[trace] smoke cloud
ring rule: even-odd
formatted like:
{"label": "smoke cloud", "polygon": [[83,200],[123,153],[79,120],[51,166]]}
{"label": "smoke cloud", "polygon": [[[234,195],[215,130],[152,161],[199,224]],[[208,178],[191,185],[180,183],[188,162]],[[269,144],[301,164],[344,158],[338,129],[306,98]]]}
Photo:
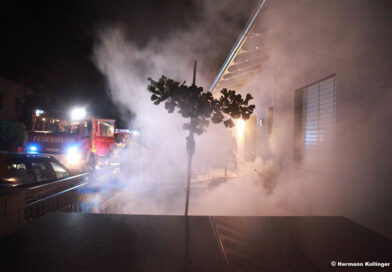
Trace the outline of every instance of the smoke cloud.
{"label": "smoke cloud", "polygon": [[[206,1],[199,4],[201,11],[198,18],[192,21],[189,26],[168,32],[166,36],[152,34],[150,39],[142,46],[127,36],[127,29],[119,24],[103,27],[99,29],[93,57],[98,68],[107,77],[108,85],[108,91],[114,102],[121,108],[125,108],[135,113],[135,118],[129,122],[132,128],[140,130],[141,135],[138,144],[147,150],[147,154],[135,152],[133,147],[123,151],[121,162],[123,166],[138,163],[142,159],[143,166],[133,168],[135,172],[122,170],[119,178],[130,185],[119,198],[124,202],[123,212],[139,213],[146,208],[150,212],[163,213],[168,212],[171,201],[176,203],[177,210],[169,213],[182,213],[184,196],[183,188],[186,175],[186,165],[187,159],[185,147],[185,138],[188,134],[181,127],[186,120],[176,114],[168,114],[163,107],[155,106],[150,100],[150,95],[147,91],[148,77],[158,79],[162,74],[181,82],[186,81],[191,83],[193,72],[193,61],[198,60],[197,84],[208,88],[220,64],[219,60],[223,61],[233,42],[239,34],[254,6],[256,1],[246,1],[237,9],[232,8],[234,1],[226,1],[214,2]],[[211,127],[208,133],[197,138],[197,150],[194,160],[195,175],[206,172],[209,167],[206,163],[206,157],[212,155],[216,164],[225,156],[220,149],[224,149],[225,143],[220,135],[224,129]],[[131,199],[144,199],[144,204],[135,210]],[[170,186],[168,195],[160,198],[159,194],[165,195],[165,188],[161,188],[161,193],[159,186]],[[212,147],[211,143],[220,143]]]}
{"label": "smoke cloud", "polygon": [[[282,194],[281,197],[297,207],[303,207],[302,212],[311,215],[330,214],[348,216],[384,233],[391,236],[390,227],[392,220],[390,216],[391,200],[386,194],[392,189],[388,181],[391,174],[390,166],[391,160],[385,151],[391,149],[391,142],[386,140],[392,135],[391,127],[386,125],[392,117],[391,108],[388,104],[391,96],[392,82],[387,74],[392,66],[390,47],[392,43],[390,28],[391,5],[388,1],[373,2],[365,1],[356,1],[354,6],[352,1],[270,1],[266,12],[262,14],[259,26],[265,38],[265,50],[271,64],[245,87],[244,91],[256,90],[256,100],[266,105],[258,107],[260,116],[266,116],[266,106],[275,106],[274,131],[269,141],[268,150],[258,150],[261,154],[269,152],[273,154],[274,165],[283,172],[277,179],[283,190],[283,184],[289,184],[293,192],[300,192],[297,198],[289,198],[290,194]],[[336,100],[335,163],[301,171],[296,166],[292,170],[293,144],[293,136],[294,116],[294,96],[295,90],[336,73]],[[275,196],[281,191],[277,189]]]}
{"label": "smoke cloud", "polygon": [[[392,116],[386,101],[390,101],[391,82],[385,72],[391,70],[390,35],[386,35],[390,26],[386,9],[369,2],[331,1],[270,1],[262,13],[258,24],[265,37],[265,49],[269,59],[269,65],[241,91],[251,93],[255,98],[257,115],[265,118],[267,106],[275,105],[274,133],[269,141],[258,146],[259,157],[253,162],[244,163],[239,160],[237,178],[229,177],[234,172],[229,169],[228,178],[221,183],[218,177],[213,184],[203,182],[203,175],[222,176],[223,169],[215,170],[214,163],[205,159],[215,157],[227,158],[221,147],[230,145],[231,136],[225,137],[222,128],[210,127],[209,132],[197,138],[194,176],[190,204],[190,214],[239,215],[344,215],[362,219],[376,210],[383,216],[391,206],[384,193],[391,190],[384,180],[390,176],[388,156],[382,146],[391,147],[385,140],[390,133],[390,128],[384,126],[385,118]],[[181,128],[185,120],[176,114],[169,114],[162,108],[152,104],[146,89],[148,76],[156,79],[163,74],[176,80],[192,82],[192,60],[198,60],[197,84],[208,88],[230,48],[234,43],[256,3],[252,0],[238,6],[235,1],[204,1],[200,6],[201,10],[200,17],[185,28],[168,33],[164,39],[152,37],[142,48],[126,36],[127,30],[119,27],[106,27],[100,30],[94,50],[94,62],[108,79],[108,89],[114,102],[134,112],[136,117],[130,123],[133,128],[140,129],[142,145],[147,146],[150,153],[144,156],[144,171],[123,170],[118,177],[127,186],[118,196],[121,203],[119,213],[182,214],[184,208],[186,159],[185,142],[186,132]],[[294,90],[334,73],[337,73],[337,126],[338,150],[348,150],[337,155],[335,168],[320,176],[317,172],[305,171],[292,167],[293,137],[293,112]],[[123,154],[122,164],[133,163],[139,160],[132,147]],[[364,65],[369,68],[352,70]]]}

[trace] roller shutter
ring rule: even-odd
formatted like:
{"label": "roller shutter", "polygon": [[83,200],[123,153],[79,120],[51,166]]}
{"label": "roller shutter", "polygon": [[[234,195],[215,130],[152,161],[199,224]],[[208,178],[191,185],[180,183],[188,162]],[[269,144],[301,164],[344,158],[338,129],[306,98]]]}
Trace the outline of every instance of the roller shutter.
{"label": "roller shutter", "polygon": [[301,162],[301,165],[307,168],[320,168],[333,166],[335,150],[335,134],[336,112],[336,80],[334,75],[296,91],[295,100],[295,138],[294,157],[297,162]]}

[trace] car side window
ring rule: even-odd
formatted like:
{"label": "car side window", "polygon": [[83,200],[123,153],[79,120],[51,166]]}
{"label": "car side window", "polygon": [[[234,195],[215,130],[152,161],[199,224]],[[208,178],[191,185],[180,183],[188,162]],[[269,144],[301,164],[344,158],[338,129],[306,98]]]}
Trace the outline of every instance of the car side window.
{"label": "car side window", "polygon": [[35,162],[31,162],[31,167],[32,165],[33,172],[36,177],[38,183],[39,182],[46,181],[51,179],[55,179],[56,177],[54,174],[54,173],[48,164],[44,161],[33,161]]}
{"label": "car side window", "polygon": [[50,163],[58,179],[68,177],[66,176],[70,176],[70,173],[65,169],[61,166],[55,162],[53,162],[51,161]]}
{"label": "car side window", "polygon": [[32,183],[35,181],[33,175],[29,172],[25,163],[24,162],[16,161],[6,161],[8,162],[3,161],[0,165],[0,170],[2,183],[9,184],[14,184],[16,185]]}

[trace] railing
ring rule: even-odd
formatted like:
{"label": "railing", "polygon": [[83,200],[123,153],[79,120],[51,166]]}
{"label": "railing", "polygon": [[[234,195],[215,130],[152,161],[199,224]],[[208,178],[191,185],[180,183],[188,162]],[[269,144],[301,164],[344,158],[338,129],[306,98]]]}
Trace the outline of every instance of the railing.
{"label": "railing", "polygon": [[29,203],[25,205],[25,219],[27,223],[32,221],[36,218],[39,217],[48,212],[56,211],[65,212],[83,212],[83,204],[86,200],[86,195],[81,191],[79,189],[87,184],[87,182],[82,183],[72,187],[43,198]]}

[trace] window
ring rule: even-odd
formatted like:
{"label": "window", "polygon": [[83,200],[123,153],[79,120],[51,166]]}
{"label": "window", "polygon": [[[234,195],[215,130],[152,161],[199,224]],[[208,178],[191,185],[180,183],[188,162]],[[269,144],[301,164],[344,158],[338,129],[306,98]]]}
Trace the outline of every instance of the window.
{"label": "window", "polygon": [[36,176],[37,182],[45,181],[53,179],[57,178],[56,177],[51,169],[47,163],[43,161],[37,161],[31,163],[34,175]]}
{"label": "window", "polygon": [[8,170],[14,170],[18,171],[27,170],[26,165],[23,163],[13,163],[11,164],[10,164],[7,166]]}
{"label": "window", "polygon": [[336,109],[336,80],[334,75],[330,77],[300,89],[296,91],[295,95],[294,132],[295,136],[294,143],[294,160],[301,163],[305,166],[314,167],[325,166],[330,167],[334,160],[335,131]]}
{"label": "window", "polygon": [[89,137],[90,135],[92,126],[91,125],[91,121],[85,121],[80,124],[81,128],[81,136],[84,137]]}
{"label": "window", "polygon": [[33,176],[28,170],[25,163],[21,162],[17,162],[15,161],[13,162],[4,162],[0,164],[1,183],[4,184],[13,184],[17,185],[22,184],[32,183],[35,181]]}
{"label": "window", "polygon": [[32,127],[32,131],[41,132],[49,132],[65,134],[79,134],[80,127],[80,123],[78,122],[70,122],[66,120],[59,119],[52,117],[40,116],[36,116],[34,119]]}
{"label": "window", "polygon": [[58,179],[63,178],[64,178],[70,175],[63,167],[54,162],[50,162],[51,165]]}
{"label": "window", "polygon": [[113,137],[114,133],[114,121],[97,121],[97,131],[96,136],[105,137]]}

